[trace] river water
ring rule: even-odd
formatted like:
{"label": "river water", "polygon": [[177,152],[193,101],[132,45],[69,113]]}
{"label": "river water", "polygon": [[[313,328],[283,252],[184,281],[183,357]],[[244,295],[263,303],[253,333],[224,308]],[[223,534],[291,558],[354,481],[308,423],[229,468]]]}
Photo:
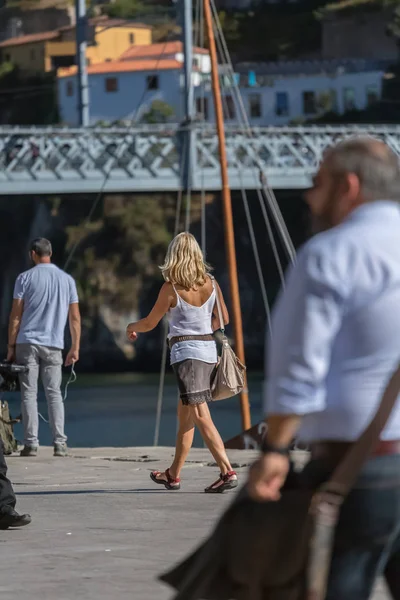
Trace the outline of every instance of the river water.
{"label": "river water", "polygon": [[[78,380],[69,386],[65,404],[66,412],[66,429],[69,447],[114,447],[149,446],[153,444],[158,390],[158,376],[137,374],[81,375],[78,370]],[[177,390],[173,376],[167,375],[165,382],[159,446],[174,445],[176,425]],[[224,440],[228,440],[242,431],[238,397],[211,404],[211,409],[214,420]],[[252,422],[256,424],[261,418],[261,399],[262,379],[259,374],[249,374],[249,389],[251,404]],[[20,413],[19,394],[4,394],[4,400],[8,400],[13,418]],[[51,445],[52,441],[48,424],[40,420],[40,444]],[[43,417],[48,418],[47,408],[43,390],[39,389],[39,410]],[[22,425],[15,425],[15,438],[23,442]],[[194,446],[202,446],[202,440],[196,431]]]}

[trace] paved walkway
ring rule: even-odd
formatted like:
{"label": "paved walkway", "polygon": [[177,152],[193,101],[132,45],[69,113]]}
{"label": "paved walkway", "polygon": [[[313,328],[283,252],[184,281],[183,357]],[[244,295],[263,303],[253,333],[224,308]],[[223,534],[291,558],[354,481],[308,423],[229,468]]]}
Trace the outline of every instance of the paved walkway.
{"label": "paved walkway", "polygon": [[[171,597],[171,591],[156,581],[156,575],[171,566],[195,546],[208,532],[218,516],[230,500],[232,495],[203,495],[202,489],[216,478],[217,469],[209,464],[209,454],[203,449],[193,449],[183,475],[183,487],[179,493],[168,492],[154,487],[149,480],[149,470],[165,468],[171,459],[172,448],[150,448],[73,450],[71,459],[54,459],[49,448],[42,448],[37,458],[10,457],[8,461],[11,477],[18,495],[18,510],[32,513],[33,523],[25,529],[0,532],[0,592],[6,597],[15,600],[122,600],[166,600]],[[231,458],[242,478],[254,455],[252,452],[232,451]],[[374,600],[385,600],[387,596],[378,590]]]}

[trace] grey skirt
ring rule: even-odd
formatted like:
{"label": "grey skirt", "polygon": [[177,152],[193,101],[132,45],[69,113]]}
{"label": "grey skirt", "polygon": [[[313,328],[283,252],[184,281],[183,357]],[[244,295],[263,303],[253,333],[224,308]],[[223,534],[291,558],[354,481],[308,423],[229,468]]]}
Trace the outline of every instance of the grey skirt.
{"label": "grey skirt", "polygon": [[216,365],[213,363],[209,363],[191,358],[172,364],[177,379],[181,400],[184,405],[193,405],[212,401],[211,390],[211,378]]}

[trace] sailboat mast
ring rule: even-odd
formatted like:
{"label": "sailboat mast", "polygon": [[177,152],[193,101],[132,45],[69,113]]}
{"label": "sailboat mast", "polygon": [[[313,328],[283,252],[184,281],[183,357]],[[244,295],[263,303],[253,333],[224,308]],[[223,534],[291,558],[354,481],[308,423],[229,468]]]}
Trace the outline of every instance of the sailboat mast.
{"label": "sailboat mast", "polygon": [[[235,350],[239,360],[245,364],[242,320],[238,280],[231,198],[228,175],[224,123],[220,84],[219,79],[217,54],[213,26],[210,0],[204,0],[204,16],[209,45],[211,64],[211,74],[218,139],[222,187],[222,196],[224,220],[225,242],[229,274],[233,323],[234,328]],[[251,426],[251,420],[247,384],[240,397],[242,422],[243,430],[248,430]]]}

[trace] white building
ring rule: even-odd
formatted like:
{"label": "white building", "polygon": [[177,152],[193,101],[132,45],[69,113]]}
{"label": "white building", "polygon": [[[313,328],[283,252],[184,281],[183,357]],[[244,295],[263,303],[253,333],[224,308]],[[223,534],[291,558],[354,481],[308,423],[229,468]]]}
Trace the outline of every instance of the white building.
{"label": "white building", "polygon": [[[183,44],[181,41],[176,41],[172,42],[164,42],[155,44],[140,46],[131,46],[119,59],[124,61],[156,59],[168,59],[175,60],[183,65],[184,61]],[[209,51],[203,48],[195,47],[193,50],[193,67],[204,73],[210,73],[211,69],[211,63]]]}
{"label": "white building", "polygon": [[[381,98],[383,81],[386,64],[361,60],[357,61],[317,61],[273,63],[264,65],[240,65],[236,78],[250,124],[255,127],[273,125],[284,125],[292,122],[297,123],[318,117],[326,112],[332,111],[341,114],[353,109],[364,109]],[[210,84],[208,82],[196,90],[197,113],[207,121],[214,121],[214,111]],[[238,122],[238,104],[233,90],[226,83],[222,90],[225,120],[232,125]]]}
{"label": "white building", "polygon": [[[100,122],[110,123],[132,119],[140,121],[144,114],[148,112],[154,100],[159,100],[169,105],[173,109],[172,121],[179,122],[183,119],[184,100],[183,93],[183,53],[181,41],[163,44],[155,44],[147,46],[134,46],[122,55],[119,60],[88,66],[90,124],[94,125]],[[58,100],[60,117],[63,124],[74,126],[78,123],[77,67],[73,66],[67,69],[58,69]],[[203,76],[210,73],[211,65],[208,51],[201,48],[194,48],[193,57],[192,84],[195,88],[202,84]]]}
{"label": "white building", "polygon": [[[299,124],[330,111],[342,114],[352,109],[364,109],[381,98],[383,81],[387,65],[376,61],[353,60],[349,61],[321,61],[289,62],[249,65],[239,65],[235,76],[250,124],[254,127],[273,125]],[[133,47],[117,61],[88,66],[91,125],[101,122],[110,123],[132,119],[139,121],[149,109],[154,100],[161,100],[174,109],[170,121],[180,122],[184,115],[183,61],[182,44],[176,42],[169,44],[157,44],[145,47]],[[210,58],[206,50],[197,47],[194,51],[194,65],[192,73],[192,80],[195,90],[196,110],[199,118],[211,122],[215,121],[210,79]],[[63,123],[74,126],[78,123],[76,66],[58,72],[58,92],[60,115]],[[230,124],[238,123],[238,107],[231,81],[228,77],[222,76],[222,94],[226,121]],[[165,51],[160,55],[163,46]]]}

